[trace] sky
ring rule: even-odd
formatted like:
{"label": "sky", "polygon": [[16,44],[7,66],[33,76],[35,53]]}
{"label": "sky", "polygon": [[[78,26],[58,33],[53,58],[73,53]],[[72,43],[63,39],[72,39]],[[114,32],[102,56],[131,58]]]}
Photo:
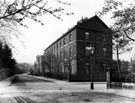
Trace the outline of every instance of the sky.
{"label": "sky", "polygon": [[[14,53],[14,58],[20,63],[34,63],[36,60],[36,56],[39,55],[43,55],[45,49],[64,33],[70,28],[74,26],[82,17],[87,17],[89,18],[93,16],[99,11],[100,11],[104,3],[104,0],[68,0],[69,4],[70,3],[72,4],[70,6],[66,5],[55,4],[52,3],[48,4],[54,7],[55,6],[62,6],[65,8],[65,12],[73,12],[74,14],[75,15],[67,16],[63,15],[62,18],[64,20],[60,20],[56,18],[51,15],[47,14],[43,16],[40,18],[44,24],[44,26],[40,25],[40,24],[30,20],[23,21],[28,25],[29,28],[19,27],[20,30],[22,35],[20,40],[19,41],[17,40],[14,41],[14,46],[15,44],[16,49]],[[127,60],[130,60],[133,54],[132,52],[122,56],[121,57]],[[104,22],[108,25],[110,25],[110,20],[105,18],[102,18],[103,22]],[[67,0],[63,0],[61,1],[65,1]],[[50,1],[52,0],[48,0]],[[55,3],[55,0],[54,1]],[[19,42],[20,41],[22,42]]]}

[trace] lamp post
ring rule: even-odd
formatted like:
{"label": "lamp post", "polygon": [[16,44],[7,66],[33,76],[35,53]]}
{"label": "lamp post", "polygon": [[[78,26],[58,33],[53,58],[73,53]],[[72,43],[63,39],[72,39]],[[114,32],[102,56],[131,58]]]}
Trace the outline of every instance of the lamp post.
{"label": "lamp post", "polygon": [[93,75],[93,68],[91,55],[94,54],[94,50],[95,48],[94,47],[90,45],[91,46],[86,48],[88,51],[89,49],[89,56],[90,66],[89,64],[91,72],[91,76],[90,81],[91,79],[90,88],[92,90],[94,90]]}
{"label": "lamp post", "polygon": [[91,70],[91,82],[90,86],[91,90],[94,90],[94,86],[93,79],[93,72],[92,61],[91,62],[91,68],[90,66]]}

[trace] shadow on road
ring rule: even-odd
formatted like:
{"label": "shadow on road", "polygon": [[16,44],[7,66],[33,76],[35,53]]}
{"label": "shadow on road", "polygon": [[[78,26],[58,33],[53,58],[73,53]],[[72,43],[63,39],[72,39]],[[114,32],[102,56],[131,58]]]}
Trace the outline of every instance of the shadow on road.
{"label": "shadow on road", "polygon": [[37,83],[41,82],[48,83],[55,83],[53,81],[42,79],[33,77],[33,76],[21,74],[20,75],[16,75],[16,76],[12,82],[11,86],[13,83],[14,85],[20,83],[22,84],[20,85],[25,85],[25,83]]}

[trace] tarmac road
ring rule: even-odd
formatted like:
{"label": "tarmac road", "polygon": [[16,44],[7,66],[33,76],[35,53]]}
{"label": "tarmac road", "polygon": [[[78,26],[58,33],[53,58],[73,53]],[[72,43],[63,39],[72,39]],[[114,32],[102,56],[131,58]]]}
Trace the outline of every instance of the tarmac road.
{"label": "tarmac road", "polygon": [[[65,81],[61,81],[53,79],[39,77],[33,76],[34,77],[25,74],[21,75],[18,75],[11,86],[10,87],[0,88],[1,92],[0,93],[0,103],[133,103],[135,102],[135,98],[133,96],[121,95],[122,93],[125,93],[125,90],[102,90],[93,91],[89,90],[89,84],[87,83],[70,83]],[[131,92],[127,90],[126,93],[131,93]],[[121,93],[120,95],[120,91],[121,91]]]}

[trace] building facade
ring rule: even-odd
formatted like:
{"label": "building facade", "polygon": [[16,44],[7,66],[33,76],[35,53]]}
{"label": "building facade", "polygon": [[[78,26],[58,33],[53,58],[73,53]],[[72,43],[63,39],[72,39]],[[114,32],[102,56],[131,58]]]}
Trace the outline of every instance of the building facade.
{"label": "building facade", "polygon": [[107,32],[108,28],[106,24],[97,16],[93,16],[91,19],[85,18],[81,20],[72,28],[54,42],[47,48],[44,51],[44,56],[46,61],[50,66],[51,71],[54,76],[60,76],[71,81],[91,81],[89,80],[98,81],[106,81],[106,74],[107,68],[111,69],[112,53],[112,35]]}
{"label": "building facade", "polygon": [[44,60],[44,56],[42,55],[38,55],[36,56],[35,69],[35,73],[44,73],[44,65],[43,64]]}

